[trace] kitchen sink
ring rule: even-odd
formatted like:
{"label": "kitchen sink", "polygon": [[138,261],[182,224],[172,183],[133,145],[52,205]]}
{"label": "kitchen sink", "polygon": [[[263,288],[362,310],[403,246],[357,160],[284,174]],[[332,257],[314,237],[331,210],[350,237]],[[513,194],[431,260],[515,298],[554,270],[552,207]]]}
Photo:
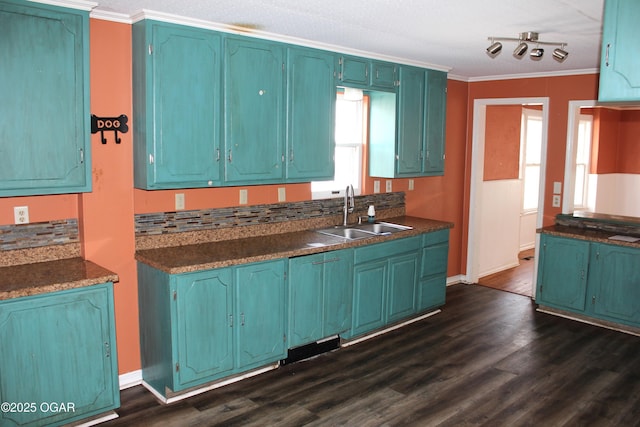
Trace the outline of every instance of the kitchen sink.
{"label": "kitchen sink", "polygon": [[378,235],[386,235],[391,234],[402,231],[411,230],[412,227],[396,224],[383,222],[376,223],[368,223],[357,225],[357,229],[360,230],[371,232]]}
{"label": "kitchen sink", "polygon": [[353,228],[338,226],[329,228],[317,230],[315,230],[319,233],[347,239],[354,240],[373,237],[377,234],[372,232],[358,229],[359,228]]}
{"label": "kitchen sink", "polygon": [[322,234],[353,240],[368,238],[378,235],[389,235],[398,232],[412,229],[412,227],[404,226],[397,224],[382,222],[377,223],[368,223],[355,225],[347,227],[341,226],[336,226],[329,228],[321,229],[316,231]]}

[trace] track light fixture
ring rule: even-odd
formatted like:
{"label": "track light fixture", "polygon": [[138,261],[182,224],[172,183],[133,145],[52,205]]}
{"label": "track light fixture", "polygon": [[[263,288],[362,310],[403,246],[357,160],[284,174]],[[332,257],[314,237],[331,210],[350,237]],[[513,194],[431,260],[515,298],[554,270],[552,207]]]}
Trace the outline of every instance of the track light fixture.
{"label": "track light fixture", "polygon": [[529,47],[527,43],[531,43],[537,46],[530,51],[531,60],[540,60],[544,54],[544,49],[538,46],[541,45],[561,46],[553,50],[552,57],[559,62],[563,62],[569,54],[566,50],[564,50],[567,43],[561,42],[545,42],[538,39],[540,33],[534,32],[524,32],[519,34],[519,38],[497,37],[489,37],[491,44],[486,50],[488,55],[493,58],[497,56],[502,49],[502,43],[499,41],[513,41],[518,42],[518,44],[513,52],[513,56],[518,59],[521,59],[525,54]]}

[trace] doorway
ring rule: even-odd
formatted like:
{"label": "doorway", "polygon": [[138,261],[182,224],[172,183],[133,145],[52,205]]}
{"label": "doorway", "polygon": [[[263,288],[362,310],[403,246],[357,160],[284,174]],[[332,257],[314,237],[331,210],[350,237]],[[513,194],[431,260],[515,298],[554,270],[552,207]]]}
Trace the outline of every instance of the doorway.
{"label": "doorway", "polygon": [[[519,264],[518,256],[520,247],[519,243],[522,196],[521,180],[505,180],[498,182],[485,181],[485,155],[487,120],[487,107],[515,105],[524,106],[540,106],[542,121],[538,186],[540,190],[538,195],[537,212],[535,216],[535,228],[541,227],[543,222],[545,177],[548,125],[549,98],[512,98],[480,99],[474,100],[474,117],[473,124],[469,224],[467,266],[466,280],[470,283],[477,283],[482,275],[494,273],[511,268]],[[539,236],[535,234],[535,244],[533,276],[531,283],[531,295],[535,296],[534,284],[537,267]]]}

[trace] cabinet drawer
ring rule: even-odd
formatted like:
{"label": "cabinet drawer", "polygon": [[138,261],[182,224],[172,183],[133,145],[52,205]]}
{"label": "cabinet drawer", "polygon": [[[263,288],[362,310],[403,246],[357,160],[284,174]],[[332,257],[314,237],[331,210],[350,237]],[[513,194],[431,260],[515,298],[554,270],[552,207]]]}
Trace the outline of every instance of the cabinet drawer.
{"label": "cabinet drawer", "polygon": [[423,235],[423,246],[428,246],[448,242],[449,238],[449,229],[445,229],[437,231],[428,233]]}
{"label": "cabinet drawer", "polygon": [[407,252],[416,251],[420,248],[421,242],[420,236],[413,237],[387,242],[381,243],[355,249],[355,264],[375,260],[381,258],[386,258],[390,256]]}

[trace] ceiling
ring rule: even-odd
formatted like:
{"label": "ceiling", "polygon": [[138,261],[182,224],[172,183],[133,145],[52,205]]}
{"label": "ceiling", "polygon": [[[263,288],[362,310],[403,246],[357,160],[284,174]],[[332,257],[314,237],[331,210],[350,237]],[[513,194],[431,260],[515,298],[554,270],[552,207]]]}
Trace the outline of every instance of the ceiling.
{"label": "ceiling", "polygon": [[[143,10],[179,16],[195,22],[205,21],[224,26],[234,25],[247,28],[258,36],[270,37],[274,35],[314,42],[321,46],[348,53],[361,53],[405,63],[448,69],[451,77],[471,81],[530,75],[576,74],[598,71],[599,63],[604,0],[328,0],[316,1],[308,0],[98,0],[94,14],[123,14],[131,18]],[[540,41],[565,42],[569,57],[562,63],[555,61],[551,54],[554,46],[544,46],[546,55],[539,61],[531,60],[528,55],[519,60],[511,56],[516,42],[503,42],[503,50],[495,59],[488,56],[486,49],[490,43],[489,36],[518,38],[519,32],[538,31]]]}

